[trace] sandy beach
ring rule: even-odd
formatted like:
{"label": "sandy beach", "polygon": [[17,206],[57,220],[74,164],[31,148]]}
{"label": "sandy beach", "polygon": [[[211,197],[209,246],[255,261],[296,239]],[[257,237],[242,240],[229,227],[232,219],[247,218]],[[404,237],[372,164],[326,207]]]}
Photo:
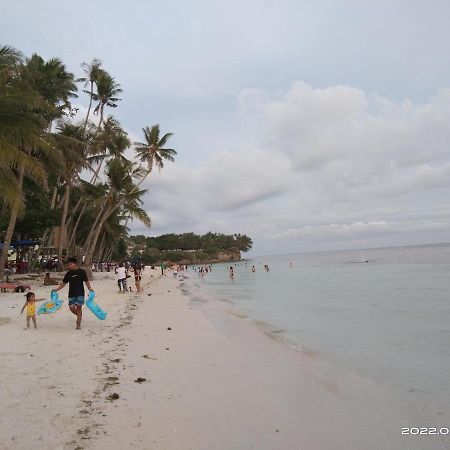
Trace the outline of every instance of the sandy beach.
{"label": "sandy beach", "polygon": [[[19,316],[24,294],[0,294],[1,381],[0,424],[0,449],[121,449],[125,448],[171,450],[322,449],[444,449],[442,438],[401,436],[401,427],[415,425],[404,422],[404,405],[397,404],[394,395],[371,381],[327,365],[316,353],[291,349],[234,312],[229,304],[214,302],[201,302],[191,299],[182,282],[148,269],[144,273],[144,293],[118,294],[114,273],[96,274],[93,283],[98,302],[108,313],[107,321],[100,321],[85,308],[81,331],[76,331],[74,317],[68,310],[66,301],[61,310],[51,315],[38,317],[38,330],[24,330],[25,316]],[[50,288],[33,285],[37,298],[49,296]]]}

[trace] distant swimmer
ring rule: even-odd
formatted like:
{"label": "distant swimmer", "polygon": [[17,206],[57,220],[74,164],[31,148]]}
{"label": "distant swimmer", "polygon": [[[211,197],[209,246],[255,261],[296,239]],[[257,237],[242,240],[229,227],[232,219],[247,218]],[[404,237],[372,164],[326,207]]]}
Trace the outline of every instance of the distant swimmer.
{"label": "distant swimmer", "polygon": [[256,269],[254,265],[252,267],[252,272],[256,272]]}
{"label": "distant swimmer", "polygon": [[264,268],[266,271],[266,272],[270,272],[268,271],[270,270],[268,264],[266,264],[265,263]]}
{"label": "distant swimmer", "polygon": [[291,260],[289,263],[289,267],[292,268],[294,264],[293,263]]}
{"label": "distant swimmer", "polygon": [[230,266],[229,271],[229,275],[232,280],[234,277],[234,271],[232,266]]}

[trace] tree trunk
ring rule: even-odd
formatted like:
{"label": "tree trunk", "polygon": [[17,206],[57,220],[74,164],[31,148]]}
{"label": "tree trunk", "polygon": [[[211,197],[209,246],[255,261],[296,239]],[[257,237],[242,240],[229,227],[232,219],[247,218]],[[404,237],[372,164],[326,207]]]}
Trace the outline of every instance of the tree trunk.
{"label": "tree trunk", "polygon": [[[52,232],[52,228],[47,228],[44,232],[41,239],[41,244],[31,258],[31,262],[30,266],[34,267],[37,263],[42,252],[42,247],[46,245],[49,234],[50,233]],[[51,210],[55,209],[56,204],[57,192],[57,186],[59,183],[60,178],[58,176],[58,179],[56,185],[53,190],[52,198],[50,208]]]}
{"label": "tree trunk", "polygon": [[80,221],[84,214],[84,212],[86,205],[84,205],[78,216],[77,221],[75,224],[73,229],[69,240],[68,245],[69,248],[73,246],[75,244],[76,234]]}
{"label": "tree trunk", "polygon": [[103,122],[104,108],[104,104],[101,104],[100,109],[100,117],[96,132],[98,132],[100,129]]}
{"label": "tree trunk", "polygon": [[60,178],[58,177],[56,185],[54,188],[50,208],[52,211],[55,208],[57,195],[57,187],[59,184],[59,182]]}
{"label": "tree trunk", "polygon": [[4,271],[9,252],[9,249],[12,239],[20,206],[20,202],[22,194],[22,188],[24,176],[24,168],[22,165],[19,169],[18,182],[19,193],[18,197],[12,206],[10,214],[10,218],[4,241],[3,246],[0,257],[0,281],[3,281],[4,277]]}
{"label": "tree trunk", "polygon": [[99,164],[90,182],[91,184],[95,184],[95,183],[99,177],[100,170],[102,166],[103,162],[103,159]]}
{"label": "tree trunk", "polygon": [[112,212],[112,208],[110,207],[105,210],[103,214],[101,214],[101,219],[98,224],[92,237],[92,240],[86,252],[85,259],[85,264],[91,266],[92,262],[92,258],[97,244],[98,239],[103,228],[103,226],[106,221],[110,216]]}
{"label": "tree trunk", "polygon": [[98,247],[98,250],[95,256],[97,261],[100,261],[103,255],[105,246],[105,233],[103,233],[102,236],[100,243]]}
{"label": "tree trunk", "polygon": [[92,226],[91,230],[86,239],[83,248],[85,256],[89,251],[93,238],[96,232],[96,228],[103,215],[104,211],[104,207],[102,207],[99,212]]}
{"label": "tree trunk", "polygon": [[70,195],[70,183],[67,181],[65,189],[63,207],[63,211],[61,217],[59,238],[58,241],[58,262],[59,270],[64,270],[64,264],[63,266],[62,256],[64,244],[64,234],[67,246],[67,228],[66,221],[68,210]]}
{"label": "tree trunk", "polygon": [[83,129],[83,131],[85,131],[87,126],[88,120],[90,113],[92,104],[93,86],[93,81],[91,81],[91,85],[90,100],[88,109],[84,124]]}

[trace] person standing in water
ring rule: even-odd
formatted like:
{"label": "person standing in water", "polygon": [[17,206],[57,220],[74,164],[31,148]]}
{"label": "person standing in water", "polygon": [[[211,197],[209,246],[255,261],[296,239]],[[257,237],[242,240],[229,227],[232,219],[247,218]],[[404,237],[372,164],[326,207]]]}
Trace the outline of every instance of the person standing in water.
{"label": "person standing in water", "polygon": [[56,289],[52,290],[56,292],[64,288],[67,283],[69,284],[68,301],[69,299],[69,308],[72,313],[77,316],[76,323],[76,328],[77,330],[81,329],[82,311],[82,307],[84,304],[85,296],[84,285],[85,283],[89,291],[93,291],[87,276],[87,274],[84,269],[79,268],[77,260],[75,257],[69,257],[67,263],[68,271],[65,275],[62,283]]}

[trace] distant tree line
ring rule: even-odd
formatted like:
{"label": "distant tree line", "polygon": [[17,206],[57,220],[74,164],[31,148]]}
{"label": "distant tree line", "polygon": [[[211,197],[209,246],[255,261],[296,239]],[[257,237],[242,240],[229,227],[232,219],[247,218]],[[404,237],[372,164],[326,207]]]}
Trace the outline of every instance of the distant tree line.
{"label": "distant tree line", "polygon": [[143,235],[131,236],[129,239],[129,254],[133,257],[140,257],[145,264],[153,264],[162,261],[180,262],[178,261],[199,262],[218,259],[220,253],[231,253],[248,252],[252,247],[252,240],[248,236],[239,234],[228,235],[220,233],[215,233],[209,232],[204,235],[198,235],[191,232],[180,234],[167,234],[156,237],[148,237]]}

